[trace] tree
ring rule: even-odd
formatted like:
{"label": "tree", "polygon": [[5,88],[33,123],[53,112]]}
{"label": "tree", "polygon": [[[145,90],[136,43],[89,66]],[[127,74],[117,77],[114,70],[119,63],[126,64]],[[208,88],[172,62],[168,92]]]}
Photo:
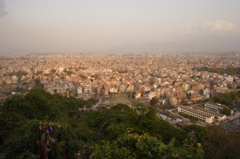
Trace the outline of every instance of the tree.
{"label": "tree", "polygon": [[224,131],[221,127],[217,126],[210,126],[205,128],[200,132],[199,137],[200,135],[200,140],[205,150],[205,158],[213,159],[214,158],[220,159],[233,158],[239,158],[240,154],[239,147],[240,149],[240,133],[238,132],[228,133],[224,132]]}
{"label": "tree", "polygon": [[224,109],[220,112],[226,115],[230,115],[231,114],[231,110],[227,107],[226,106],[222,108]]}
{"label": "tree", "polygon": [[158,98],[156,96],[154,97],[150,100],[150,105],[155,106],[158,102]]}
{"label": "tree", "polygon": [[92,156],[93,158],[102,159],[110,159],[114,158],[125,159],[125,158],[130,159],[137,159],[144,158],[153,159],[157,158],[161,159],[168,158],[186,158],[203,159],[204,155],[204,152],[200,144],[196,147],[192,145],[185,142],[184,144],[175,147],[175,139],[173,139],[167,144],[165,144],[160,140],[147,134],[140,135],[138,134],[133,134],[129,133],[131,134],[124,134],[121,136],[116,140],[111,142],[107,141],[103,141],[102,143],[95,145],[94,150]]}
{"label": "tree", "polygon": [[[89,158],[90,156],[96,158],[118,158],[122,159],[129,158],[131,159],[136,158],[195,158],[213,158],[238,158],[240,155],[240,132],[225,133],[220,127],[214,126],[201,127],[194,125],[176,128],[167,122],[158,118],[156,110],[153,106],[149,106],[139,103],[134,105],[134,109],[124,104],[118,104],[109,109],[103,109],[100,111],[79,111],[78,108],[87,104],[91,105],[95,101],[83,101],[73,98],[64,97],[56,94],[52,95],[39,88],[35,88],[30,90],[26,96],[21,96],[17,95],[7,99],[0,109],[0,158],[30,158],[34,159],[38,158],[42,155],[40,150],[39,143],[41,139],[41,123],[47,122],[45,126],[50,124],[51,122],[61,126],[57,128],[56,134],[52,137],[58,141],[56,145],[50,143],[48,146],[52,149],[48,154],[49,158],[58,158],[60,152],[68,158],[76,158],[76,154],[81,153],[81,157]],[[229,93],[227,98],[238,98],[235,94]]]}
{"label": "tree", "polygon": [[40,88],[44,88],[44,86],[41,82],[40,79],[36,79],[34,80],[35,82],[35,87]]}
{"label": "tree", "polygon": [[56,73],[56,69],[51,69],[50,72],[53,73],[51,74]]}
{"label": "tree", "polygon": [[27,158],[31,158],[29,157],[31,156],[26,156],[27,151],[29,153],[27,154],[32,156],[32,158],[37,158],[37,153],[38,147],[36,143],[35,145],[37,138],[38,140],[38,122],[35,120],[26,120],[19,123],[20,126],[16,128],[15,129],[11,134],[12,135],[8,136],[4,143],[0,147],[0,155],[1,153],[4,157],[5,158],[17,158],[20,156],[24,156],[24,154]]}
{"label": "tree", "polygon": [[35,107],[31,107],[33,106],[22,96],[19,95],[15,95],[7,99],[4,103],[2,107],[3,112],[5,113],[10,112],[14,112],[19,115],[25,118],[33,119],[35,116],[36,111]]}

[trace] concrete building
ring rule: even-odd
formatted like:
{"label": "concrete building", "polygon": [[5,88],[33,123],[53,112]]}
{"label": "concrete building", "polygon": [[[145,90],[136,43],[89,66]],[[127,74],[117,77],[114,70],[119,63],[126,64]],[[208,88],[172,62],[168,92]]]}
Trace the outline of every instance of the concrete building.
{"label": "concrete building", "polygon": [[83,88],[82,87],[78,87],[77,89],[77,93],[80,94],[84,93],[83,92]]}
{"label": "concrete building", "polygon": [[216,104],[208,102],[204,104],[204,108],[210,110],[219,110],[217,111],[223,110],[224,105],[220,104]]}
{"label": "concrete building", "polygon": [[134,90],[134,85],[129,85],[127,88],[127,92],[133,92]]}
{"label": "concrete building", "polygon": [[193,117],[197,118],[206,122],[206,123],[210,123],[210,124],[214,122],[214,116],[203,112],[193,108],[194,107],[182,106],[178,106],[178,112],[180,112],[184,114],[186,114]]}
{"label": "concrete building", "polygon": [[211,115],[213,115],[215,119],[215,121],[222,121],[226,119],[226,115],[225,115],[218,113],[215,111],[208,110],[201,107],[193,106],[192,105],[193,108],[201,112]]}
{"label": "concrete building", "polygon": [[178,103],[177,98],[173,97],[170,97],[169,100],[170,105],[173,106],[177,106]]}
{"label": "concrete building", "polygon": [[233,83],[233,77],[230,75],[226,76],[224,76],[224,79],[228,82]]}
{"label": "concrete building", "polygon": [[134,95],[134,99],[138,99],[141,98],[141,93],[135,93]]}

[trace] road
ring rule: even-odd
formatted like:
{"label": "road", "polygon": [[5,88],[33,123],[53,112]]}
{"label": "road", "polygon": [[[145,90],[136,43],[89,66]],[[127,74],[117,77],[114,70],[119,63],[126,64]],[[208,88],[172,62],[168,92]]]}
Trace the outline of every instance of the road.
{"label": "road", "polygon": [[177,110],[177,108],[173,108],[175,109],[169,109],[168,112],[169,112],[173,115],[182,119],[187,122],[192,122],[190,120],[176,113],[171,112],[174,110]]}
{"label": "road", "polygon": [[227,116],[227,119],[232,120],[236,118],[239,118],[240,116],[240,112],[238,112],[233,115]]}
{"label": "road", "polygon": [[132,98],[133,94],[133,92],[131,92],[130,95],[129,99],[134,103],[139,103],[137,102]]}
{"label": "road", "polygon": [[100,97],[99,101],[94,105],[100,105],[102,101],[102,97]]}
{"label": "road", "polygon": [[93,106],[89,109],[95,110],[97,106],[101,104],[102,102],[102,97],[101,96],[99,100],[95,105],[91,105]]}

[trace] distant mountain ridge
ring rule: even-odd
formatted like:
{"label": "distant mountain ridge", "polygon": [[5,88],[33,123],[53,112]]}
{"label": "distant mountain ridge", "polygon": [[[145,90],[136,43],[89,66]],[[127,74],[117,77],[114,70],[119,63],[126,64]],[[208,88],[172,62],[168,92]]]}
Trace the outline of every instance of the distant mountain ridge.
{"label": "distant mountain ridge", "polygon": [[179,41],[166,42],[160,43],[146,43],[134,45],[135,44],[127,44],[118,46],[111,48],[106,51],[113,52],[133,52],[137,51],[144,52],[148,52],[169,51],[239,51],[240,49],[240,37],[233,37],[229,38],[213,35],[208,35],[210,36],[199,37],[201,38],[196,38],[191,40]]}

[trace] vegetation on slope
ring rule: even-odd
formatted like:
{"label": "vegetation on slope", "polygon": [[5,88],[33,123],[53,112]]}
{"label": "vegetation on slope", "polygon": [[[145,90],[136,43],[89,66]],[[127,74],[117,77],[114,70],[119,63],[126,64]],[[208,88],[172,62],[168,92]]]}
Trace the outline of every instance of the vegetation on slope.
{"label": "vegetation on slope", "polygon": [[223,68],[219,68],[203,67],[194,67],[193,70],[201,71],[205,71],[212,72],[220,74],[226,74],[224,73],[231,75],[240,75],[240,67],[233,67]]}
{"label": "vegetation on slope", "polygon": [[218,127],[209,127],[205,128],[197,126],[186,126],[182,128],[176,128],[156,116],[156,112],[153,107],[140,104],[136,105],[136,109],[131,109],[126,105],[122,104],[118,104],[110,109],[103,109],[99,111],[79,111],[79,109],[85,105],[91,105],[93,101],[89,101],[85,102],[74,98],[68,98],[57,95],[52,95],[39,88],[31,90],[26,96],[22,96],[16,95],[6,100],[1,107],[0,114],[0,158],[15,159],[31,158],[34,159],[40,158],[42,159],[47,158],[51,159],[61,158],[66,159],[95,158],[99,159],[114,158],[138,158],[215,158],[236,158],[240,155],[238,150],[240,145],[239,133],[226,133]]}

